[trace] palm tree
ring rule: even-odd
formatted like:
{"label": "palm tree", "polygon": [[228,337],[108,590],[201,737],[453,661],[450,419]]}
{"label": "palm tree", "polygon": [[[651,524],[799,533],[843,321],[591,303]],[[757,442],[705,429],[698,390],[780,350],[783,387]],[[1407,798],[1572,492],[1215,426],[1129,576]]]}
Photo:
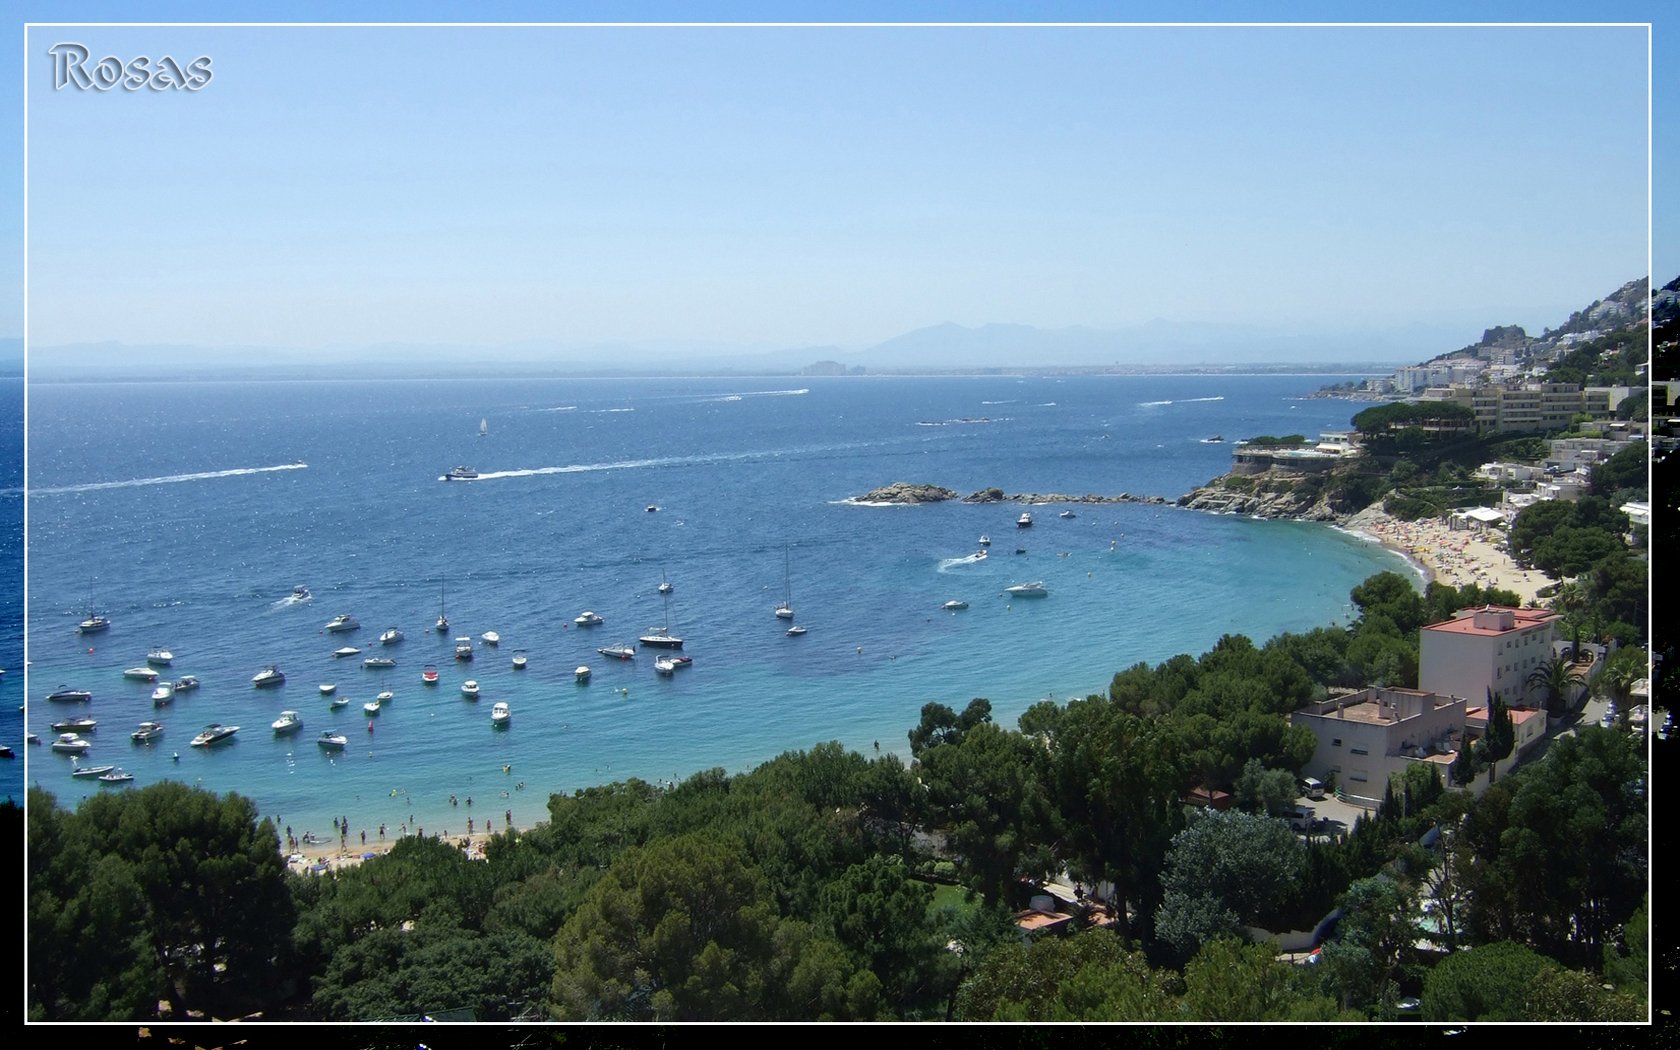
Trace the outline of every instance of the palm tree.
{"label": "palm tree", "polygon": [[1560,716],[1565,712],[1575,687],[1585,680],[1586,674],[1571,661],[1561,656],[1554,656],[1534,670],[1526,679],[1526,683],[1531,691],[1538,690],[1544,694],[1547,713],[1553,716]]}

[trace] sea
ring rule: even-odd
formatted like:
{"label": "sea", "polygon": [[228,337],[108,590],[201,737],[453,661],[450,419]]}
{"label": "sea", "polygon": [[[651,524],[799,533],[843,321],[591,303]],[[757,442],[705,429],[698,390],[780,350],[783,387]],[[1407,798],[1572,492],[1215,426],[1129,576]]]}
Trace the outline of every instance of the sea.
{"label": "sea", "polygon": [[[923,704],[987,698],[1005,726],[1035,701],[1100,693],[1122,668],[1205,651],[1228,632],[1255,639],[1352,619],[1349,590],[1369,574],[1405,564],[1375,544],[1324,525],[1209,514],[1144,503],[865,505],[857,497],[888,482],[931,483],[956,490],[1177,497],[1227,470],[1238,438],[1345,429],[1360,403],[1304,396],[1344,376],[1307,375],[991,376],[969,377],[388,379],[29,383],[27,495],[18,469],[23,384],[1,381],[0,570],[20,570],[19,529],[27,503],[27,654],[20,646],[16,594],[0,596],[0,730],[19,758],[0,764],[7,796],[39,784],[66,806],[119,786],[70,775],[76,760],[51,750],[53,720],[82,713],[98,720],[84,764],[115,764],[143,785],[167,779],[247,796],[279,826],[334,839],[333,817],[345,818],[353,844],[416,829],[449,834],[545,820],[548,795],[631,777],[667,783],[713,767],[742,772],[785,752],[833,740],[864,755],[903,754]],[[597,653],[663,626],[682,638],[692,665],[661,677],[648,648],[624,662]],[[150,685],[123,677],[159,647],[174,654],[161,679],[194,675],[202,685],[154,708]],[[207,750],[188,743],[208,723],[239,726],[231,741]],[[255,689],[252,676],[272,663],[288,676],[281,688]],[[128,734],[144,719],[164,723],[162,738],[136,745]],[[806,634],[792,638],[772,610],[787,599]],[[91,703],[46,703],[61,686],[91,690]],[[283,709],[300,713],[303,727],[289,736],[270,729]],[[1048,596],[1012,599],[1006,587],[1041,581]],[[91,609],[112,621],[104,633],[77,633]],[[349,737],[342,753],[317,746],[327,730]],[[326,623],[346,613],[360,630],[329,634]],[[361,708],[383,690],[395,695],[375,716]],[[472,639],[473,660],[453,659],[458,636]],[[472,481],[441,481],[456,465],[478,471]],[[491,725],[496,701],[512,709],[507,726]],[[369,654],[394,658],[392,669],[364,668]],[[584,629],[572,621],[587,609],[605,621]],[[332,709],[323,682],[352,703]]]}

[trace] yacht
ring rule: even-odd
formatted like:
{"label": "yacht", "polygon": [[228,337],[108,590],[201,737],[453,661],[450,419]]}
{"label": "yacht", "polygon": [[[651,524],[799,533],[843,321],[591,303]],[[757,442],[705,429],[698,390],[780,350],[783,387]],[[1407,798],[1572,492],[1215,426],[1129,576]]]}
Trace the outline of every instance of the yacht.
{"label": "yacht", "polygon": [[198,747],[210,747],[230,739],[238,730],[238,726],[227,726],[216,723],[211,723],[192,739],[191,746]]}
{"label": "yacht", "polygon": [[70,774],[74,777],[96,777],[111,772],[116,768],[108,764],[95,766],[74,766]]}
{"label": "yacht", "polygon": [[86,702],[92,699],[91,691],[75,689],[63,686],[49,694],[44,698],[50,702]]}
{"label": "yacht", "polygon": [[117,767],[99,775],[97,779],[103,784],[107,785],[132,782],[135,778],[133,774]]}
{"label": "yacht", "polygon": [[574,624],[580,627],[586,627],[597,626],[604,622],[603,618],[594,612],[587,610],[573,620]]}
{"label": "yacht", "polygon": [[627,644],[598,648],[597,652],[604,656],[621,660],[629,660],[635,657],[635,649]]}
{"label": "yacht", "polygon": [[164,730],[163,724],[151,721],[146,721],[139,724],[137,728],[130,735],[132,740],[137,743],[148,743],[163,734]]}
{"label": "yacht", "polygon": [[173,683],[173,689],[175,693],[190,691],[197,689],[200,684],[196,676],[190,675],[184,675]]}
{"label": "yacht", "polygon": [[323,628],[329,633],[338,633],[351,631],[359,628],[359,622],[352,616],[348,614],[340,614],[328,622]]}
{"label": "yacht", "polygon": [[157,685],[150,696],[155,706],[165,706],[172,701],[176,690],[174,684],[170,682],[164,682]]}
{"label": "yacht", "polygon": [[491,721],[494,727],[506,727],[510,723],[511,714],[509,706],[506,702],[498,702],[493,705],[491,716]]}
{"label": "yacht", "polygon": [[111,623],[109,619],[103,616],[91,613],[88,617],[80,622],[77,629],[78,633],[85,634],[102,632],[109,629]]}
{"label": "yacht", "polygon": [[458,661],[471,661],[474,657],[474,651],[470,637],[462,636],[455,639],[454,658]]}
{"label": "yacht", "polygon": [[527,664],[527,657],[524,650],[517,650],[512,658],[512,667],[516,670],[522,670],[526,668]]}
{"label": "yacht", "polygon": [[273,687],[281,685],[285,682],[285,674],[278,669],[277,665],[269,665],[253,677],[252,681],[255,688]]}
{"label": "yacht", "polygon": [[475,700],[479,697],[480,689],[478,682],[475,680],[466,680],[461,687],[461,692],[464,697]]}
{"label": "yacht", "polygon": [[586,683],[590,678],[592,673],[590,668],[585,665],[579,665],[574,672],[575,681],[579,684]]}
{"label": "yacht", "polygon": [[74,732],[61,733],[51,746],[52,750],[63,753],[85,754],[92,745]]}
{"label": "yacht", "polygon": [[342,734],[324,730],[317,739],[317,743],[323,750],[334,751],[343,751],[347,745],[349,739]]}
{"label": "yacht", "polygon": [[395,660],[389,657],[379,656],[364,658],[363,667],[370,669],[386,669],[393,668],[396,664]]}
{"label": "yacht", "polygon": [[492,631],[486,631],[481,635],[481,639],[485,644],[493,647],[499,645],[500,639],[499,633]]}
{"label": "yacht", "polygon": [[391,645],[403,641],[404,637],[403,633],[399,630],[395,628],[390,628],[381,633],[379,637],[379,643],[382,645]]}
{"label": "yacht", "polygon": [[478,478],[478,472],[474,469],[463,465],[459,465],[451,469],[439,479],[445,481],[457,481],[472,480]]}
{"label": "yacht", "polygon": [[361,654],[361,649],[359,647],[351,646],[344,646],[334,651],[332,655],[336,658],[343,658]]}
{"label": "yacht", "polygon": [[158,672],[148,667],[137,667],[128,669],[123,672],[123,677],[127,679],[141,681],[149,683],[155,682],[159,676]]}
{"label": "yacht", "polygon": [[945,602],[942,606],[943,610],[952,611],[967,609],[969,604],[965,601],[956,599]]}
{"label": "yacht", "polygon": [[791,571],[790,554],[787,548],[784,548],[784,600],[774,610],[775,618],[791,620],[794,616],[794,612],[791,604]]}
{"label": "yacht", "polygon": [[449,622],[445,613],[444,592],[440,585],[440,612],[434,626],[437,633],[446,634],[449,630]]}
{"label": "yacht", "polygon": [[1005,593],[1013,597],[1047,597],[1048,591],[1042,582],[1035,581],[1027,583],[1016,584],[1005,588]]}
{"label": "yacht", "polygon": [[52,723],[50,727],[54,732],[65,733],[71,733],[92,732],[96,727],[97,723],[95,719],[84,715]]}
{"label": "yacht", "polygon": [[[644,646],[669,649],[681,649],[683,645],[683,639],[670,633],[669,626],[650,627],[649,632],[639,638],[639,643]],[[669,596],[665,595],[665,603],[666,623],[669,624]]]}
{"label": "yacht", "polygon": [[280,716],[270,725],[276,735],[287,734],[301,729],[303,723],[300,715],[295,711],[287,710],[281,712]]}
{"label": "yacht", "polygon": [[425,685],[436,685],[439,679],[439,673],[435,665],[426,665],[422,673],[422,680]]}
{"label": "yacht", "polygon": [[1033,520],[1031,512],[1023,511],[1016,521],[1017,528],[1030,528],[1033,524]]}
{"label": "yacht", "polygon": [[146,656],[147,665],[158,666],[169,666],[173,659],[173,653],[168,649],[161,647],[154,647]]}

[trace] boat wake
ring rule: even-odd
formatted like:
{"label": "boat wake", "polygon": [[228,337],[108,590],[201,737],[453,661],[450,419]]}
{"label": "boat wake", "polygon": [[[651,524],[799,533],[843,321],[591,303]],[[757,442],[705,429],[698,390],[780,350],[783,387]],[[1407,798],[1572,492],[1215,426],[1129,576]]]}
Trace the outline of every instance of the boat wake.
{"label": "boat wake", "polygon": [[1173,400],[1163,400],[1138,403],[1138,407],[1154,407],[1165,406],[1182,403],[1187,404],[1191,403],[1216,402],[1225,400],[1223,395]]}
{"label": "boat wake", "polygon": [[999,405],[1016,403],[1017,399],[1009,399],[1007,400],[983,400],[979,403],[983,405]]}
{"label": "boat wake", "polygon": [[79,493],[114,489],[179,483],[281,471],[306,469],[308,464],[300,463],[193,473],[67,486],[31,489],[30,494],[35,496]]}
{"label": "boat wake", "polygon": [[845,443],[688,456],[676,456],[483,472],[478,473],[477,481],[509,478],[696,465],[783,457],[828,452],[842,452],[858,448],[875,448],[891,442],[853,442]]}
{"label": "boat wake", "polygon": [[938,564],[936,572],[945,573],[962,566],[977,564],[985,560],[988,556],[983,552],[978,552],[964,557],[942,559]]}

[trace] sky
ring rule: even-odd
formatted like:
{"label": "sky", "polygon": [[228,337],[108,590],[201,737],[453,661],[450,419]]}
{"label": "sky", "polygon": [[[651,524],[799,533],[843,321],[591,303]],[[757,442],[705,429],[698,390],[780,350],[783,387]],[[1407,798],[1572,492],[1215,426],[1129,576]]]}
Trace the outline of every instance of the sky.
{"label": "sky", "polygon": [[[1335,330],[1418,324],[1464,330],[1515,322],[1536,331],[1653,267],[1659,284],[1680,273],[1671,206],[1649,214],[1648,175],[1673,155],[1646,126],[1654,50],[1658,105],[1672,98],[1660,26],[1646,26],[612,27],[37,27],[27,31],[28,336],[32,347],[88,342],[308,348],[427,343],[467,347],[667,340],[730,347],[864,346],[939,322],[1119,328],[1160,320]],[[100,56],[210,58],[213,78],[198,91],[55,90],[48,48],[70,40]],[[929,20],[1248,18],[1248,5],[988,5],[909,7]],[[774,6],[534,5],[498,7],[497,18],[782,18]],[[1405,18],[1651,20],[1643,5],[1407,6]],[[460,5],[286,5],[269,8],[276,20],[474,18]],[[26,17],[89,21],[131,17],[111,4],[22,5]],[[1268,18],[1371,18],[1370,5],[1269,6]],[[10,243],[0,281],[23,280],[21,207],[0,235]],[[158,21],[225,18],[226,7],[160,4]],[[0,335],[24,332],[22,295],[0,302]],[[848,4],[835,18],[906,17]],[[0,173],[23,194],[23,166],[10,156]]]}

